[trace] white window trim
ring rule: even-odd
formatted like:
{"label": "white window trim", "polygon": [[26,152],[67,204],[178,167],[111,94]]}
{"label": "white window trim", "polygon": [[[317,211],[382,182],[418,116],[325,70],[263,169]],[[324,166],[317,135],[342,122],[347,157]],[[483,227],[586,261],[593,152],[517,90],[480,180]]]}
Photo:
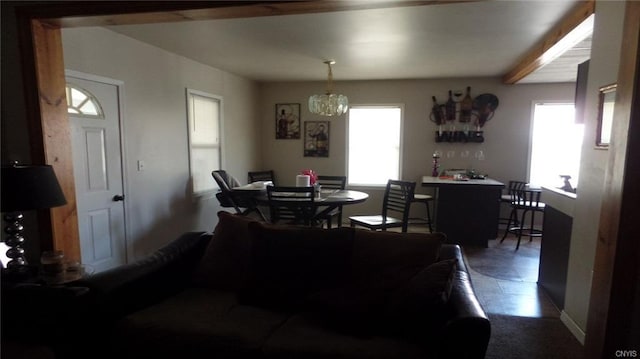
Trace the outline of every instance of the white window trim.
{"label": "white window trim", "polygon": [[[220,169],[224,168],[224,147],[225,141],[223,133],[224,127],[224,104],[223,97],[221,96],[193,89],[187,88],[186,87],[185,96],[187,115],[186,119],[187,123],[188,152],[189,170],[189,175],[191,178],[193,174],[192,161],[191,126],[191,115],[190,96],[195,95],[213,99],[219,102],[219,115],[218,132],[220,137],[218,148]],[[213,198],[218,190],[219,189],[212,176],[211,178],[212,184],[210,188],[200,191],[195,191],[191,183],[191,192],[193,197],[197,199],[206,199]],[[214,168],[208,170],[209,172],[215,170]]]}
{"label": "white window trim", "polygon": [[[350,104],[349,109],[357,108],[368,109],[395,108],[400,108],[400,123],[399,154],[398,179],[403,179],[404,137],[404,127],[405,105],[402,103],[381,103],[379,104]],[[344,172],[349,176],[348,170],[349,166],[349,135],[350,131],[349,120],[349,110],[345,117],[346,124],[345,139],[346,148],[345,151],[345,167]],[[378,185],[364,184],[354,184],[346,183],[351,188],[355,188],[364,190],[369,189],[378,189],[386,187],[386,183]]]}

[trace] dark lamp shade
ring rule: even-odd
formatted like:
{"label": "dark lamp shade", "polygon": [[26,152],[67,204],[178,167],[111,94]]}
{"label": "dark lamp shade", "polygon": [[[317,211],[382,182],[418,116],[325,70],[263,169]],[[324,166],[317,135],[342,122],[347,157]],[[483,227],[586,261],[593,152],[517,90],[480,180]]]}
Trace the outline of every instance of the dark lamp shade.
{"label": "dark lamp shade", "polygon": [[8,212],[32,210],[45,209],[60,206],[66,204],[66,200],[58,182],[52,167],[49,165],[16,165],[14,166],[2,166],[1,175],[1,212]]}

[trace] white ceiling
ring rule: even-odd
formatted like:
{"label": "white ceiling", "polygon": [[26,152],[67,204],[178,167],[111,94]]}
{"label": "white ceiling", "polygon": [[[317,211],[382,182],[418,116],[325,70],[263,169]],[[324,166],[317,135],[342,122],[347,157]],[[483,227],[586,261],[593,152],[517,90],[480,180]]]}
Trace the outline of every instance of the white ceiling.
{"label": "white ceiling", "polygon": [[[326,59],[334,59],[333,73],[336,81],[347,80],[407,79],[503,76],[575,6],[578,1],[572,0],[538,1],[502,0],[365,10],[358,10],[322,13],[137,25],[109,26],[111,30],[226,71],[258,81],[301,81],[326,79],[328,69],[322,62]],[[523,82],[560,82],[575,81],[576,65],[590,57],[590,39],[586,39],[576,50],[526,78]]]}

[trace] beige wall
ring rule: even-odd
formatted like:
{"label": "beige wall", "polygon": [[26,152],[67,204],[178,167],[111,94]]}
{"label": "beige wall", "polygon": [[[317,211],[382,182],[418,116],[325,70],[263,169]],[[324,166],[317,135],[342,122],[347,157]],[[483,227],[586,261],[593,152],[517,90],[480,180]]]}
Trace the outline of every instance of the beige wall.
{"label": "beige wall", "polygon": [[[217,222],[216,212],[220,209],[216,198],[192,199],[189,193],[189,172],[185,88],[195,89],[223,97],[224,114],[223,151],[223,167],[235,174],[244,174],[259,163],[260,140],[258,128],[255,124],[258,87],[255,83],[221,70],[206,66],[102,28],[63,29],[64,68],[124,81],[123,113],[125,188],[128,219],[127,225],[130,253],[136,258],[148,253],[168,241],[189,230],[211,231]],[[137,169],[137,160],[145,161],[145,170],[140,173]]]}
{"label": "beige wall", "polygon": [[[402,179],[419,181],[422,176],[431,173],[433,151],[438,150],[444,152],[455,151],[455,157],[450,159],[445,157],[441,159],[441,168],[473,168],[503,182],[513,179],[526,180],[527,174],[532,107],[533,101],[574,101],[574,84],[504,85],[497,78],[472,78],[466,79],[412,80],[335,82],[334,87],[337,92],[347,95],[351,104],[404,104],[404,117]],[[311,168],[320,173],[342,175],[346,173],[346,115],[330,119],[330,154],[328,158],[303,157],[303,140],[275,140],[275,103],[301,103],[301,122],[326,119],[309,113],[307,103],[309,95],[323,91],[325,87],[324,83],[293,82],[289,83],[269,83],[261,85],[260,119],[262,124],[263,160],[264,168],[273,168],[277,177],[283,184],[293,184],[297,173],[302,169]],[[484,93],[494,93],[499,99],[499,106],[493,118],[484,127],[485,143],[435,143],[434,134],[438,127],[428,119],[432,101],[430,96],[435,95],[441,103],[445,100],[448,90],[464,89],[471,85],[472,97]],[[374,196],[363,204],[344,208],[348,213],[359,213],[377,211],[381,208],[380,190],[366,189]],[[482,161],[475,160],[474,153],[482,149],[486,159]],[[469,151],[469,158],[461,158],[460,151]]]}
{"label": "beige wall", "polygon": [[570,317],[569,326],[575,324],[578,328],[573,328],[579,339],[583,339],[583,333],[586,329],[593,268],[605,172],[607,165],[608,151],[595,149],[596,122],[599,87],[616,82],[620,57],[625,1],[597,1],[592,48],[588,79],[585,119],[585,135],[583,143],[579,185],[575,207],[575,215],[573,224],[564,313],[562,315]]}

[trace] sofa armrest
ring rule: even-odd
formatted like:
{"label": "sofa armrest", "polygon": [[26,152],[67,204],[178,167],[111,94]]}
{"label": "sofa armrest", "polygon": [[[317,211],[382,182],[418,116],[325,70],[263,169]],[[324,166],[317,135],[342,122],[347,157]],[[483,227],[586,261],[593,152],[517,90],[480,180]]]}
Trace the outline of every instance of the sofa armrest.
{"label": "sofa armrest", "polygon": [[190,232],[184,234],[177,239],[145,258],[129,264],[124,265],[75,281],[72,285],[90,288],[91,297],[102,314],[109,318],[116,318],[135,311],[157,302],[181,290],[190,284],[192,272],[200,260],[211,237],[209,233],[199,232]]}
{"label": "sofa armrest", "polygon": [[[491,328],[489,319],[477,298],[459,246],[455,245],[443,245],[441,249],[441,260],[455,258],[459,261],[448,305],[450,312],[449,319],[443,329],[442,336],[441,357],[468,358],[484,358],[490,337]],[[462,339],[465,345],[460,345]]]}
{"label": "sofa armrest", "polygon": [[462,252],[459,245],[453,244],[443,244],[440,249],[439,254],[438,260],[457,259],[457,268],[461,271],[468,272],[466,264],[462,255]]}

